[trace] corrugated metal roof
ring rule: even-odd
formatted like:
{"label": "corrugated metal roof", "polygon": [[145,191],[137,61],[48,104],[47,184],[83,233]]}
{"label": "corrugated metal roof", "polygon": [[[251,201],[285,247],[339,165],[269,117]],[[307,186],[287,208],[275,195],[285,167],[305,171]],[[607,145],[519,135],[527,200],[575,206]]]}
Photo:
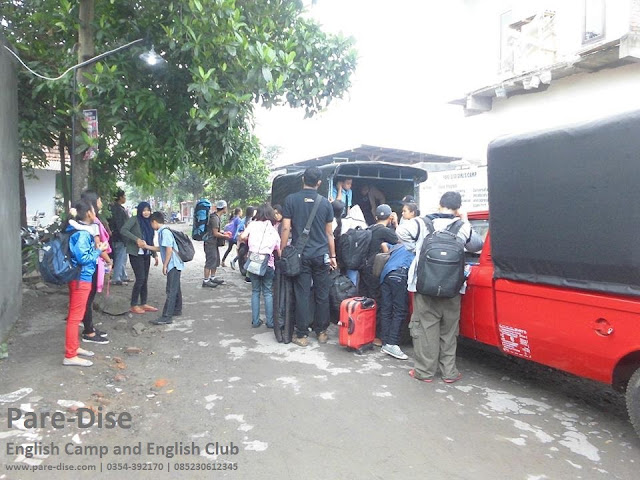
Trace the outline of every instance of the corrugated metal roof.
{"label": "corrugated metal roof", "polygon": [[335,163],[341,163],[361,161],[374,161],[409,165],[424,162],[447,163],[461,159],[458,157],[452,157],[392,148],[388,148],[369,145],[359,145],[361,146],[347,150],[313,158],[278,167],[281,168],[320,166]]}

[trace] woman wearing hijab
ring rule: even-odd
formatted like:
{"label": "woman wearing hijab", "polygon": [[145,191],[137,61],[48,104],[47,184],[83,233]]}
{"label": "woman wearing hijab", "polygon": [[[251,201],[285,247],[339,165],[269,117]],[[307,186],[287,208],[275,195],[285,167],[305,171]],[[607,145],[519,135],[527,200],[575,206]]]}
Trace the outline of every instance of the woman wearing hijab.
{"label": "woman wearing hijab", "polygon": [[137,209],[137,215],[129,218],[120,231],[125,243],[126,250],[129,255],[130,262],[135,276],[135,281],[132,292],[130,313],[143,314],[147,312],[157,312],[158,309],[147,304],[148,289],[147,284],[150,266],[150,260],[152,255],[155,260],[155,266],[159,264],[156,252],[151,252],[143,247],[147,245],[153,245],[154,233],[150,220],[151,212],[151,208],[149,202],[139,202]]}

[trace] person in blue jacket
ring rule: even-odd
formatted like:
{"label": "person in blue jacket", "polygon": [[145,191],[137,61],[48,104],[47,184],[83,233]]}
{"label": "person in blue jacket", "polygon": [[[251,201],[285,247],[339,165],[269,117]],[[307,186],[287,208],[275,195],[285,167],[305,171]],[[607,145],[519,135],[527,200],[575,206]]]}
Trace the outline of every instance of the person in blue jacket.
{"label": "person in blue jacket", "polygon": [[95,244],[93,232],[93,222],[97,216],[91,203],[85,200],[80,200],[74,207],[76,211],[76,222],[66,227],[66,232],[73,232],[69,239],[69,249],[74,265],[80,265],[81,269],[77,278],[68,283],[69,301],[66,331],[65,354],[62,365],[69,366],[91,366],[93,363],[85,358],[79,358],[95,356],[93,352],[80,348],[78,328],[85,314],[88,298],[92,288],[92,280],[97,264],[97,258],[110,247],[107,242]]}
{"label": "person in blue jacket", "polygon": [[[390,247],[390,256],[382,271],[379,279],[381,286],[381,301],[379,305],[381,321],[381,339],[383,343],[382,352],[399,359],[405,360],[409,357],[399,348],[402,326],[408,315],[409,295],[407,288],[408,282],[408,272],[415,255],[415,245],[418,235],[412,235],[409,225],[405,223],[398,226],[396,233],[401,242]],[[413,218],[410,222],[417,222]]]}

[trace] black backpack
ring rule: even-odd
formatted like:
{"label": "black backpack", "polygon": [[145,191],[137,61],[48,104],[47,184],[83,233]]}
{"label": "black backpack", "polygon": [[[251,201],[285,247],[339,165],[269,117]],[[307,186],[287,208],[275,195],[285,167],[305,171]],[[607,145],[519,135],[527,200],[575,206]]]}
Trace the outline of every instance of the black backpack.
{"label": "black backpack", "polygon": [[188,262],[192,260],[195,254],[195,250],[191,240],[184,232],[171,229],[167,229],[172,232],[177,246],[177,253],[180,258],[183,262]]}
{"label": "black backpack", "polygon": [[42,247],[39,254],[39,269],[43,279],[45,282],[58,285],[62,285],[78,278],[82,267],[74,262],[70,250],[69,243],[70,237],[78,230],[74,230],[67,232],[59,232],[55,234],[53,238]]}
{"label": "black backpack", "polygon": [[247,273],[246,269],[244,268],[249,251],[248,247],[247,242],[242,242],[237,248],[237,254],[238,264],[241,275],[245,276]]}
{"label": "black backpack", "polygon": [[457,220],[449,225],[445,230],[435,231],[431,220],[426,218],[425,222],[429,232],[423,241],[416,269],[417,275],[416,289],[418,293],[432,297],[453,298],[458,294],[464,282],[464,268],[465,264],[464,241],[458,237],[458,233],[463,224],[462,220]]}
{"label": "black backpack", "polygon": [[341,235],[339,239],[339,248],[341,264],[349,270],[358,270],[364,267],[371,240],[372,234],[370,230],[357,227]]}
{"label": "black backpack", "polygon": [[335,270],[330,273],[331,285],[329,292],[330,312],[335,316],[339,315],[340,306],[343,300],[357,296],[357,288],[347,276],[341,274]]}

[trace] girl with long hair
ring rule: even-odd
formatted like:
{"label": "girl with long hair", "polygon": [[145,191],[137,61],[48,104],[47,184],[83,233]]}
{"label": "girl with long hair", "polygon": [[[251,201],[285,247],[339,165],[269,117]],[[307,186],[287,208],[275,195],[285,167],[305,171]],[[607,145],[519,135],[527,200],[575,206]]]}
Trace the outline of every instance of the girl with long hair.
{"label": "girl with long hair", "polygon": [[263,276],[247,272],[252,284],[252,297],[251,301],[252,311],[252,327],[256,328],[261,326],[263,322],[260,318],[260,295],[264,298],[266,322],[267,328],[273,328],[274,324],[273,311],[273,292],[272,288],[275,275],[274,251],[279,251],[280,237],[274,225],[276,221],[273,209],[269,204],[264,204],[258,207],[256,217],[243,232],[240,238],[248,244],[249,253],[265,255],[269,255],[268,265]]}

